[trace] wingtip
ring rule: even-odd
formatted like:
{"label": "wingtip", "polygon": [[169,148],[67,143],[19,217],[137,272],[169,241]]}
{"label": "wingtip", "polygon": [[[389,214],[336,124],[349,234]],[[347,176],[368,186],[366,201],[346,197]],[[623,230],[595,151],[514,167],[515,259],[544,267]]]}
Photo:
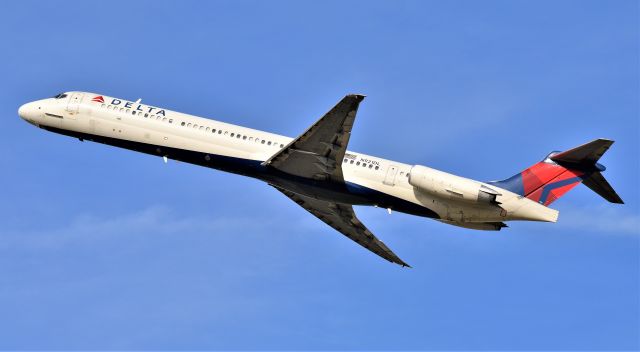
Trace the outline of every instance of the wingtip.
{"label": "wingtip", "polygon": [[352,97],[360,101],[361,101],[367,96],[363,94],[351,93],[353,94],[347,94],[347,97]]}

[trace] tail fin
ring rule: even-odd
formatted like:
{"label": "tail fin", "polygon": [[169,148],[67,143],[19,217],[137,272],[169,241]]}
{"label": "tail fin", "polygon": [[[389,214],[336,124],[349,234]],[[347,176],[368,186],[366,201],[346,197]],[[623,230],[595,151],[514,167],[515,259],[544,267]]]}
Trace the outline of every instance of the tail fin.
{"label": "tail fin", "polygon": [[597,139],[588,143],[563,152],[552,152],[544,160],[505,180],[492,182],[492,184],[528,198],[547,206],[563,195],[581,182],[608,201],[614,203],[624,203],[600,172],[606,168],[597,162],[614,142],[606,139]]}

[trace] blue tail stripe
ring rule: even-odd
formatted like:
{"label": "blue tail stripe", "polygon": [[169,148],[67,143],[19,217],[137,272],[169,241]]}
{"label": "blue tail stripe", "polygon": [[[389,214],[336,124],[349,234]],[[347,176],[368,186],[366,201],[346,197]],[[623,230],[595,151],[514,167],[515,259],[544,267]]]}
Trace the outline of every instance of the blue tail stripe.
{"label": "blue tail stripe", "polygon": [[546,184],[548,185],[543,186],[543,189],[539,202],[540,203],[544,204],[546,201],[551,191],[558,188],[578,182],[579,182],[583,181],[581,177],[576,177],[568,179],[559,181],[552,183]]}
{"label": "blue tail stripe", "polygon": [[492,181],[488,183],[517,194],[524,197],[524,187],[522,175],[523,174],[519,173],[509,178],[501,181]]}

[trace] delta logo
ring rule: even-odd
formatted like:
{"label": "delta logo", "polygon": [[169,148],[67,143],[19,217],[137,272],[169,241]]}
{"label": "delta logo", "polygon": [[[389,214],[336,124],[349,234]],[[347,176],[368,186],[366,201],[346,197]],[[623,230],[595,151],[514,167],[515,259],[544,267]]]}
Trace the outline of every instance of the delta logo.
{"label": "delta logo", "polygon": [[[122,100],[114,98],[109,104],[113,106],[117,106],[121,105],[125,108],[134,110],[143,113],[154,114],[163,116],[167,116],[165,110],[132,102],[126,101],[123,102]],[[93,102],[105,103],[103,96],[96,96],[90,100]]]}

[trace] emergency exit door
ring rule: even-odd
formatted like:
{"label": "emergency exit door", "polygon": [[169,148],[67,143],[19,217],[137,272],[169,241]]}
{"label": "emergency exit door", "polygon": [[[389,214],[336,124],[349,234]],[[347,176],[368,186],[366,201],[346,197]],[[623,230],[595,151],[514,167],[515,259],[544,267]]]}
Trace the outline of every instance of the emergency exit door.
{"label": "emergency exit door", "polygon": [[383,182],[384,184],[392,186],[395,185],[395,179],[397,174],[398,168],[394,165],[390,165],[388,168],[385,178]]}

